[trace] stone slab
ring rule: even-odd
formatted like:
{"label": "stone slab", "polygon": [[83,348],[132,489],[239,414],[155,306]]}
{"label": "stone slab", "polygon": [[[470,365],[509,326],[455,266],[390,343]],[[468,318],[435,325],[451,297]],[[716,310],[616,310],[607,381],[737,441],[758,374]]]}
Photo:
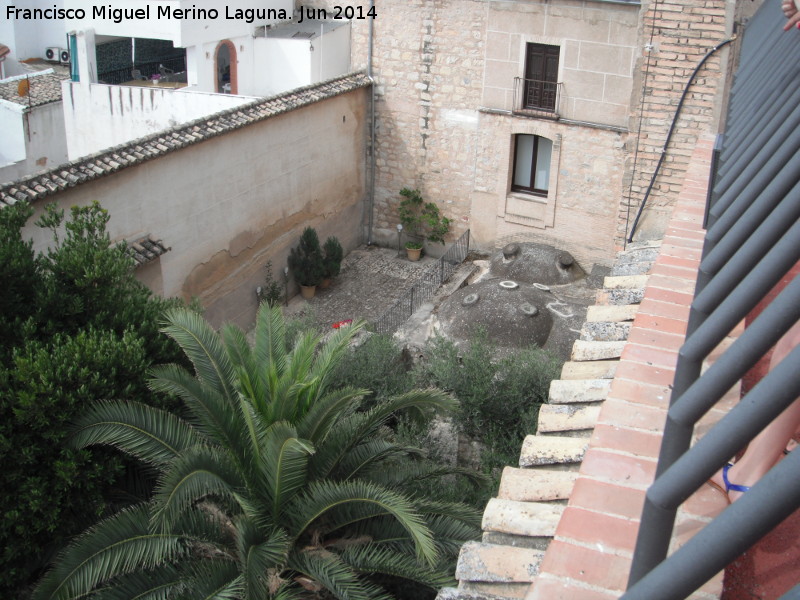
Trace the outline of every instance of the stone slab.
{"label": "stone slab", "polygon": [[538,466],[581,463],[590,441],[585,438],[579,438],[555,436],[549,436],[529,435],[524,439],[520,455],[519,466],[524,468]]}
{"label": "stone slab", "polygon": [[646,286],[648,279],[648,275],[623,275],[619,276],[608,276],[604,278],[604,287],[607,289],[638,289],[643,288]]}
{"label": "stone slab", "polygon": [[455,575],[460,581],[506,583],[523,583],[532,581],[538,572],[540,563],[544,553],[540,551],[524,548],[518,548],[488,544],[480,542],[468,542],[461,547]]}
{"label": "stone slab", "polygon": [[601,360],[597,361],[580,362],[568,361],[562,366],[561,379],[567,380],[582,379],[592,379],[596,378],[613,379],[619,360]]}
{"label": "stone slab", "polygon": [[538,431],[542,433],[551,432],[560,432],[572,430],[580,430],[593,429],[598,419],[600,411],[600,406],[592,406],[578,407],[570,405],[543,405],[540,410],[538,424]]}
{"label": "stone slab", "polygon": [[608,379],[597,378],[595,379],[573,380],[552,380],[549,391],[549,402],[553,404],[565,404],[583,402],[595,402],[605,400],[608,394],[612,380]]}
{"label": "stone slab", "polygon": [[592,341],[576,340],[573,344],[571,359],[573,361],[588,361],[605,360],[615,358],[619,358],[625,345],[625,341]]}
{"label": "stone slab", "polygon": [[524,502],[545,501],[568,499],[578,475],[576,472],[541,469],[524,469],[507,466],[503,470],[497,496],[502,499]]}

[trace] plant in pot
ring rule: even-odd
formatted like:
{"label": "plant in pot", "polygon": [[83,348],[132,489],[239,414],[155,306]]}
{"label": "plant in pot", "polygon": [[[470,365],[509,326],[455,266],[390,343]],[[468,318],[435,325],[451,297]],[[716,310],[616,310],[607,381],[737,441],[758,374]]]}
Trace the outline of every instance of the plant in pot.
{"label": "plant in pot", "polygon": [[301,236],[299,244],[296,248],[291,249],[288,259],[288,266],[295,280],[301,288],[301,293],[305,299],[313,298],[317,286],[322,281],[324,273],[324,266],[323,255],[316,230],[311,227],[306,227]]}
{"label": "plant in pot", "polygon": [[340,273],[343,256],[343,249],[337,237],[331,236],[326,241],[323,246],[323,265],[324,269],[323,278],[320,287],[325,288],[329,286],[332,279]]}
{"label": "plant in pot", "polygon": [[449,231],[451,220],[441,215],[438,206],[432,202],[425,202],[419,189],[402,188],[400,195],[404,197],[399,206],[399,214],[400,220],[409,238],[405,245],[409,260],[415,261],[419,260],[424,240],[444,244],[444,237]]}

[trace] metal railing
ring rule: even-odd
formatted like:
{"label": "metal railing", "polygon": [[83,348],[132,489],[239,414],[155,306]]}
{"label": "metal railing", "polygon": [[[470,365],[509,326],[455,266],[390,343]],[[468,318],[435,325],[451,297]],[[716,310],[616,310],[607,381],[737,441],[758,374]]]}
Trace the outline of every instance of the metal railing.
{"label": "metal railing", "polygon": [[427,268],[408,290],[380,317],[373,324],[374,331],[383,334],[392,334],[407,321],[410,316],[425,302],[434,295],[436,291],[452,274],[465,259],[469,251],[470,230],[466,230],[450,247],[438,261]]}
{"label": "metal railing", "polygon": [[[800,105],[789,103],[796,91],[792,71],[800,58],[797,43],[780,37],[780,11],[765,14],[766,2],[750,23],[742,48],[741,64],[732,90],[726,138],[722,144],[707,214],[707,232],[684,344],[680,350],[655,481],[647,492],[625,600],[684,599],[800,507],[800,452],[794,452],[774,466],[761,480],[678,550],[667,556],[678,507],[741,450],[800,395],[800,349],[795,348],[690,449],[695,424],[751,369],[800,318],[800,277],[794,278],[702,375],[702,363],[735,326],[744,319],[793,268],[800,259],[800,131],[786,124],[800,118]],[[800,585],[783,597],[800,598]]]}
{"label": "metal railing", "polygon": [[186,71],[186,56],[180,56],[153,62],[138,64],[134,67],[128,67],[101,72],[98,76],[99,81],[106,84],[115,85],[125,82],[131,81],[133,78],[132,71],[135,69],[140,71],[141,75],[148,79],[153,75],[159,73],[159,66],[163,66],[177,73]]}
{"label": "metal railing", "polygon": [[558,118],[559,114],[560,99],[562,84],[550,81],[527,79],[516,77],[514,81],[514,113],[527,114],[551,118]]}

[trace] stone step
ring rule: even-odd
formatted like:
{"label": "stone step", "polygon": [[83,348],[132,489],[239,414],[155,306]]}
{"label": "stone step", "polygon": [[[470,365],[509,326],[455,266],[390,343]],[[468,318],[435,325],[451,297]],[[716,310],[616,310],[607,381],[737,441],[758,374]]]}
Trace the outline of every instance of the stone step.
{"label": "stone step", "polygon": [[586,430],[593,429],[599,417],[600,405],[586,406],[564,405],[551,405],[545,404],[540,409],[538,417],[538,432],[542,433],[551,432],[562,432],[572,430]]}
{"label": "stone step", "polygon": [[604,278],[604,288],[609,290],[614,289],[638,289],[643,288],[646,286],[648,279],[648,275],[612,275]]}
{"label": "stone step", "polygon": [[639,262],[628,262],[614,265],[610,272],[610,276],[618,276],[641,275],[649,273],[653,265],[653,261],[646,260]]}
{"label": "stone step", "polygon": [[549,392],[549,402],[552,404],[566,404],[582,402],[596,402],[605,400],[608,394],[612,379],[598,379],[572,380],[553,380],[550,385]]}
{"label": "stone step", "polygon": [[588,439],[558,436],[527,435],[523,442],[520,455],[519,466],[523,468],[542,466],[580,463],[588,447]]}
{"label": "stone step", "polygon": [[483,515],[482,524],[483,531],[492,531],[530,537],[552,537],[565,507],[564,504],[549,502],[522,502],[500,498],[491,498],[488,502]]}
{"label": "stone step", "polygon": [[501,596],[497,596],[493,594],[483,593],[470,591],[454,588],[442,588],[438,593],[435,600],[505,600],[505,598]]}
{"label": "stone step", "polygon": [[622,341],[626,340],[630,332],[632,323],[630,321],[624,322],[585,322],[581,328],[579,340],[588,341]]}
{"label": "stone step", "polygon": [[485,543],[532,549],[546,551],[553,538],[549,537],[531,537],[490,531],[482,533],[481,541]]}
{"label": "stone step", "polygon": [[618,305],[639,304],[643,298],[644,294],[644,289],[613,289],[609,290],[601,290],[596,293],[596,304],[607,305]]}
{"label": "stone step", "polygon": [[540,564],[544,553],[537,550],[496,545],[479,542],[467,542],[462,546],[457,563],[455,576],[462,584],[468,582],[499,583],[517,583],[521,584],[530,583],[538,573]]}
{"label": "stone step", "polygon": [[531,586],[531,582],[507,583],[498,582],[494,583],[486,582],[460,582],[458,589],[466,593],[477,595],[478,598],[486,598],[490,600],[496,599],[503,600],[524,600]]}
{"label": "stone step", "polygon": [[517,468],[506,466],[503,470],[499,486],[497,498],[521,502],[550,501],[568,499],[578,475],[576,472],[544,469]]}
{"label": "stone step", "polygon": [[565,380],[586,379],[593,379],[597,378],[606,379],[613,379],[619,360],[601,360],[599,361],[578,362],[570,361],[563,364],[561,375],[561,379]]}
{"label": "stone step", "polygon": [[572,361],[591,361],[604,360],[621,357],[626,341],[586,341],[578,339],[573,344],[571,358]]}
{"label": "stone step", "polygon": [[589,322],[615,322],[632,321],[639,309],[638,305],[593,305],[588,307],[586,320]]}

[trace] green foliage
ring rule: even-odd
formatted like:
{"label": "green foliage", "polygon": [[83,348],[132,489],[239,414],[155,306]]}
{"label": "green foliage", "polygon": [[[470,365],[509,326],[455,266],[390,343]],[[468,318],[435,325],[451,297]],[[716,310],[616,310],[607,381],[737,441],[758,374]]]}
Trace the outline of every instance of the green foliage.
{"label": "green foliage", "polygon": [[558,359],[549,353],[535,346],[516,352],[511,356],[496,361],[496,351],[484,332],[479,330],[462,353],[454,343],[442,337],[433,338],[427,350],[425,362],[418,373],[421,382],[427,385],[435,385],[454,394],[460,400],[460,408],[456,417],[457,425],[464,433],[486,445],[485,466],[500,466],[504,464],[513,464],[525,435],[535,433],[539,407],[547,401],[550,381],[557,378],[560,366]]}
{"label": "green foliage", "polygon": [[[452,220],[440,214],[438,206],[432,202],[425,202],[419,189],[402,188],[399,194],[404,197],[399,206],[399,216],[408,236],[422,237],[433,242],[444,244],[444,238],[449,231]],[[407,247],[415,247],[407,245]]]}
{"label": "green foliage", "polygon": [[[123,461],[107,452],[66,448],[67,426],[89,401],[105,397],[128,398],[167,405],[168,400],[147,390],[146,371],[153,362],[181,360],[178,346],[157,331],[166,308],[177,303],[154,298],[133,276],[131,260],[122,248],[114,247],[105,231],[108,215],[97,205],[72,209],[70,219],[50,206],[37,224],[53,231],[53,244],[48,251],[35,255],[31,243],[22,240],[21,230],[33,212],[30,206],[22,204],[0,210],[0,252],[8,278],[0,293],[0,305],[4,311],[0,341],[0,455],[4,467],[0,476],[1,541],[3,546],[1,596],[24,598],[23,590],[63,540],[79,531],[121,497],[119,488],[130,475]],[[139,485],[142,478],[130,478]]]}
{"label": "green foliage", "polygon": [[170,311],[165,332],[182,347],[195,372],[171,364],[153,370],[152,389],[179,395],[185,407],[177,414],[129,402],[105,402],[94,406],[78,423],[73,444],[79,448],[97,444],[113,446],[160,471],[153,500],[100,521],[64,551],[36,589],[34,600],[140,594],[155,597],[208,597],[248,599],[309,597],[302,589],[323,589],[323,597],[351,599],[387,597],[377,582],[384,577],[409,579],[434,589],[452,582],[446,569],[460,544],[478,534],[479,513],[465,506],[422,498],[408,491],[413,482],[453,473],[432,469],[416,459],[421,451],[394,441],[385,425],[399,414],[426,420],[436,411],[454,408],[453,399],[437,390],[415,390],[383,400],[364,410],[364,390],[330,388],[331,375],[361,324],[334,331],[323,344],[319,335],[307,331],[287,350],[285,325],[280,309],[260,305],[253,344],[232,324],[217,333],[198,315],[186,310]]}
{"label": "green foliage", "polygon": [[340,273],[342,261],[344,257],[344,252],[340,242],[336,237],[332,236],[328,238],[323,246],[324,278],[331,278],[336,276]]}
{"label": "green foliage", "polygon": [[264,286],[258,288],[257,293],[259,303],[265,302],[270,306],[276,306],[280,304],[283,299],[283,288],[280,283],[274,280],[272,274],[272,262],[268,261],[265,266],[266,271],[265,282]]}
{"label": "green foliage", "polygon": [[371,399],[382,399],[395,395],[405,393],[414,387],[413,377],[410,371],[410,361],[406,359],[392,337],[387,335],[373,334],[359,347],[345,354],[331,378],[331,385],[334,389],[350,386],[371,391]]}
{"label": "green foliage", "polygon": [[301,236],[298,246],[291,249],[288,259],[288,266],[294,278],[299,285],[306,286],[317,286],[324,277],[324,258],[316,230],[311,227],[306,227]]}

